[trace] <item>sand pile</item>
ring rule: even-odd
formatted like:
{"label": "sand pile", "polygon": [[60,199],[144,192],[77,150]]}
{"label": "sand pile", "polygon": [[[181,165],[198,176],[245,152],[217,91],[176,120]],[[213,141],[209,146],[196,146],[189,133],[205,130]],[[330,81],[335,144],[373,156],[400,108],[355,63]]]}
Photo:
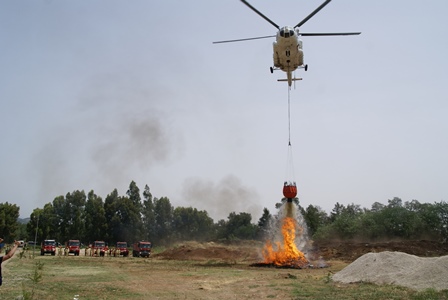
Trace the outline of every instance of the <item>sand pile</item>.
{"label": "sand pile", "polygon": [[448,289],[448,256],[428,258],[424,258],[400,252],[392,252],[386,251],[378,253],[368,253],[360,257],[345,268],[333,276],[333,281],[344,283],[369,282],[377,284],[392,284],[406,287],[418,290],[423,290],[429,288],[440,290]]}

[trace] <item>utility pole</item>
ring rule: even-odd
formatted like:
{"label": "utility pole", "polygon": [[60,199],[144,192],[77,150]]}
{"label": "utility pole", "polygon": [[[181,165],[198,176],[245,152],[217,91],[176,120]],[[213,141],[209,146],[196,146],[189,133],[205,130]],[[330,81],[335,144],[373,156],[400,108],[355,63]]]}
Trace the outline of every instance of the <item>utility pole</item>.
{"label": "utility pole", "polygon": [[33,259],[35,256],[35,249],[37,241],[37,235],[38,231],[39,219],[40,214],[38,214],[37,217],[37,222],[35,236],[33,251]]}

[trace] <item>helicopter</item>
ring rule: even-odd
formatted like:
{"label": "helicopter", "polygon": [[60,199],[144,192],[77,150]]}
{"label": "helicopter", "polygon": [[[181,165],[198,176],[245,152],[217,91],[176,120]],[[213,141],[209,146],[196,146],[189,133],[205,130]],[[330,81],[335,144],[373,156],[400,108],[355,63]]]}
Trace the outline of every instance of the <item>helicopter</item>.
{"label": "helicopter", "polygon": [[288,86],[291,87],[293,81],[302,80],[302,78],[297,78],[293,77],[293,73],[296,69],[303,68],[306,72],[308,69],[308,65],[304,64],[303,55],[303,45],[302,40],[299,39],[299,36],[339,36],[358,35],[362,32],[350,32],[328,33],[301,33],[298,29],[328,4],[332,1],[331,0],[327,0],[318,7],[295,26],[287,26],[281,27],[255,8],[245,0],[241,0],[243,3],[268,22],[278,29],[277,35],[274,35],[230,40],[218,41],[212,43],[214,44],[236,42],[260,39],[276,37],[276,41],[273,44],[273,67],[269,67],[272,74],[275,70],[280,70],[286,72],[287,78],[285,79],[277,79],[280,81],[288,82]]}

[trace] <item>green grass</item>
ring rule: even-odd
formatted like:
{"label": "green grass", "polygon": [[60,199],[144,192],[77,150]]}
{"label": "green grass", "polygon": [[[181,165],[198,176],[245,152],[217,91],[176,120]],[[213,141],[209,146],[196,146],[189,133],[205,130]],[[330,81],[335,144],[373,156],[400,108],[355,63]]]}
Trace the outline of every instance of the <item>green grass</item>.
{"label": "green grass", "polygon": [[38,256],[33,259],[16,257],[5,265],[3,270],[4,284],[1,288],[0,299],[14,299],[25,294],[31,295],[34,291],[34,297],[29,299],[73,299],[74,295],[79,295],[79,299],[204,299],[228,299],[225,295],[231,295],[230,299],[253,299],[258,297],[272,299],[404,299],[417,300],[448,299],[448,291],[437,291],[430,289],[418,292],[410,289],[389,285],[378,285],[366,283],[344,285],[331,281],[331,274],[341,270],[346,264],[337,264],[327,269],[301,270],[250,267],[244,264],[228,264],[215,261],[194,262],[137,258],[91,257],[66,257]]}
{"label": "green grass", "polygon": [[[110,299],[114,297],[117,299],[122,299],[131,298],[138,295],[127,289],[122,287],[117,287],[114,282],[127,280],[127,274],[114,272],[108,264],[108,260],[113,258],[86,258],[80,259],[69,257],[57,257],[45,256],[32,259],[25,258],[23,259],[15,258],[9,262],[5,268],[8,271],[3,271],[4,281],[1,292],[1,299],[14,299],[19,296],[30,293],[34,289],[34,295],[33,299],[73,299],[74,295],[84,295],[83,299]],[[36,263],[44,264],[41,270],[42,277],[41,281],[35,284],[31,278],[34,272]],[[111,274],[119,273],[113,276],[113,280],[111,281]]]}

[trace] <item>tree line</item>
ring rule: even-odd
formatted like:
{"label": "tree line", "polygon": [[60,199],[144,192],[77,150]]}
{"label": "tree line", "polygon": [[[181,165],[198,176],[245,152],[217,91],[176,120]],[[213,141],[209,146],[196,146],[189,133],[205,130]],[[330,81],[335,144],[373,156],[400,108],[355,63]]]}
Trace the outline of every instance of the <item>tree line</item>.
{"label": "tree line", "polygon": [[[16,204],[0,203],[0,233],[8,242],[19,238],[27,240],[55,239],[62,243],[70,239],[78,239],[85,243],[102,240],[112,244],[118,241],[134,242],[140,240],[148,240],[157,245],[168,245],[176,241],[189,240],[206,241],[215,240],[262,239],[275,217],[265,207],[259,221],[254,224],[251,214],[243,212],[231,212],[226,220],[220,220],[215,223],[205,210],[201,210],[191,207],[173,207],[168,197],[154,198],[147,184],[142,193],[136,183],[132,180],[125,195],[119,195],[116,188],[103,199],[92,190],[88,193],[78,190],[57,197],[42,208],[35,208],[31,214],[29,222],[25,225],[18,224],[19,208]],[[416,200],[403,203],[400,198],[394,198],[386,205],[375,202],[370,209],[362,208],[357,204],[344,205],[336,203],[329,215],[318,206],[299,207],[307,226],[310,238],[319,241],[334,239],[371,241],[393,239],[426,239],[447,241],[448,233],[448,203],[442,201],[438,203],[421,203]],[[280,207],[282,203],[277,203],[276,208]]]}
{"label": "tree line", "polygon": [[444,201],[437,202],[433,204],[427,203],[421,203],[416,200],[403,202],[400,198],[396,197],[389,200],[387,206],[376,201],[370,209],[362,208],[358,205],[352,204],[345,206],[341,204],[337,203],[329,215],[319,207],[310,205],[306,209],[301,208],[309,230],[314,240],[329,240],[333,239],[344,240],[375,241],[380,241],[396,239],[412,240],[423,239],[447,242],[448,238],[448,203]]}
{"label": "tree line", "polygon": [[[19,207],[6,203],[10,217],[9,222],[0,222],[15,226],[0,227],[0,233],[11,232],[4,240],[11,241],[17,238],[28,240],[34,240],[37,235],[37,242],[47,239],[55,239],[62,244],[70,239],[78,239],[85,243],[90,243],[96,240],[103,240],[111,244],[121,241],[133,242],[146,239],[156,245],[168,245],[176,241],[187,240],[207,241],[212,240],[243,239],[256,239],[260,233],[259,226],[252,223],[252,216],[248,213],[230,213],[227,220],[219,220],[216,224],[205,210],[201,210],[191,207],[173,207],[168,197],[154,198],[146,184],[142,194],[136,183],[132,180],[125,195],[119,195],[116,188],[103,199],[92,190],[86,194],[83,190],[77,190],[57,197],[42,208],[34,209],[23,231],[16,221],[19,215]],[[9,213],[12,209],[16,213]]]}

